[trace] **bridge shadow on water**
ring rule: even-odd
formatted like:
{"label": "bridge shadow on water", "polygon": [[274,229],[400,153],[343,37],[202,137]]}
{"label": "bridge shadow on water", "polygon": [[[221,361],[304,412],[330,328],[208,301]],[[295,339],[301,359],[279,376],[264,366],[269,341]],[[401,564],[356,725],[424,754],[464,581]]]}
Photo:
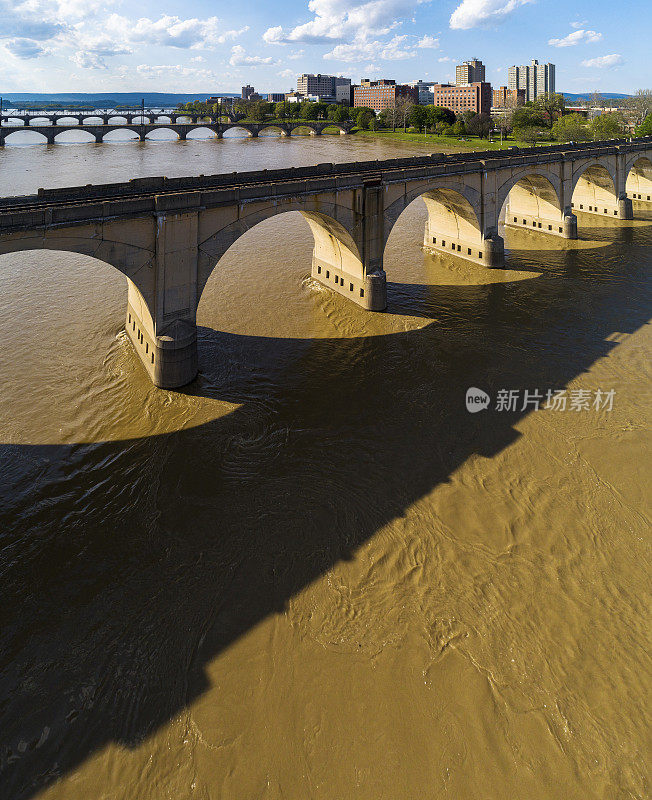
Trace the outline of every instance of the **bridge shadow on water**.
{"label": "bridge shadow on water", "polygon": [[546,268],[524,250],[511,254],[521,269],[532,269],[532,279],[475,286],[389,286],[390,312],[423,316],[423,327],[392,334],[328,340],[275,339],[200,331],[200,378],[184,392],[241,404],[232,413],[199,427],[139,440],[58,446],[1,446],[0,455],[3,542],[0,685],[0,796],[14,800],[29,798],[111,741],[132,747],[175,716],[207,688],[204,666],[269,614],[283,613],[288,600],[343,559],[353,559],[357,548],[475,456],[494,457],[518,438],[515,426],[526,412],[467,414],[464,401],[469,385],[495,393],[498,388],[562,388],[616,346],[609,335],[636,332],[652,315],[642,248],[650,244],[649,229],[622,228],[602,247],[546,253]]}

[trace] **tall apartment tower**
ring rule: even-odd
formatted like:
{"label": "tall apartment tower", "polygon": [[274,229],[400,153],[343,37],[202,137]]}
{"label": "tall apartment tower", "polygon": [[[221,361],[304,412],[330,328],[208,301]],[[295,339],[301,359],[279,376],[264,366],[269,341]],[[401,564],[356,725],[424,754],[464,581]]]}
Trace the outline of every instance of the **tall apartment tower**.
{"label": "tall apartment tower", "polygon": [[537,59],[533,59],[530,65],[512,66],[508,68],[508,90],[525,90],[525,101],[535,101],[539,95],[555,92],[555,65],[551,63],[539,64]]}
{"label": "tall apartment tower", "polygon": [[456,66],[456,84],[458,85],[479,82],[485,82],[485,65],[479,60],[475,58]]}
{"label": "tall apartment tower", "polygon": [[248,85],[243,87],[242,86],[241,95],[241,99],[249,100],[255,93],[254,87]]}

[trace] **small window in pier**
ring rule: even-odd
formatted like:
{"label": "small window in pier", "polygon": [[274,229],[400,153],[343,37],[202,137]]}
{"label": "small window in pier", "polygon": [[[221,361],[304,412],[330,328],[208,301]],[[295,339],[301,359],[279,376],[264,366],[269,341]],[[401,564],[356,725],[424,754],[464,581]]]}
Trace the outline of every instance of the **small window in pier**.
{"label": "small window in pier", "polygon": [[151,359],[151,363],[154,364],[154,352],[152,352]]}
{"label": "small window in pier", "polygon": [[131,323],[131,314],[129,314],[129,323]]}
{"label": "small window in pier", "polygon": [[483,257],[483,254],[480,250],[479,255],[478,257],[481,258]]}
{"label": "small window in pier", "polygon": [[317,270],[318,274],[321,274],[321,266],[318,266]]}
{"label": "small window in pier", "polygon": [[442,247],[445,246],[446,243],[445,240],[442,240],[441,245]]}
{"label": "small window in pier", "polygon": [[437,242],[436,238],[434,236],[433,238],[433,244],[436,244]]}
{"label": "small window in pier", "polygon": [[148,343],[146,343],[146,355],[149,352],[148,347]]}
{"label": "small window in pier", "polygon": [[614,210],[614,215],[618,216],[617,215],[617,212],[618,214],[617,210]]}
{"label": "small window in pier", "polygon": [[331,276],[329,274],[329,270],[326,270],[326,277],[327,279]]}
{"label": "small window in pier", "polygon": [[517,219],[518,218],[514,217],[514,223],[517,223]]}
{"label": "small window in pier", "polygon": [[550,230],[552,230],[552,225],[548,225],[548,230],[552,231]]}
{"label": "small window in pier", "polygon": [[469,255],[473,254],[472,253],[472,252],[471,248],[468,248],[467,253]]}
{"label": "small window in pier", "polygon": [[353,291],[354,289],[354,287],[353,283],[350,283],[350,291]]}
{"label": "small window in pier", "polygon": [[542,223],[539,222],[538,224],[538,228],[542,228]]}
{"label": "small window in pier", "polygon": [[649,196],[647,196],[647,200],[650,201],[651,197]]}
{"label": "small window in pier", "polygon": [[583,207],[583,204],[580,204],[580,208],[582,211]]}
{"label": "small window in pier", "polygon": [[524,218],[523,220],[523,225],[526,225],[527,223],[527,222]]}
{"label": "small window in pier", "polygon": [[559,227],[559,232],[562,233],[563,231],[562,227]]}
{"label": "small window in pier", "polygon": [[135,320],[133,323],[132,330],[136,331],[135,330]]}
{"label": "small window in pier", "polygon": [[457,251],[460,252],[461,250],[461,245],[458,244],[457,247]]}
{"label": "small window in pier", "polygon": [[360,290],[360,296],[361,298],[364,297],[364,290],[362,287]]}
{"label": "small window in pier", "polygon": [[535,221],[533,221],[533,227],[537,228],[535,227],[537,227],[537,222]]}
{"label": "small window in pier", "polygon": [[455,242],[454,244],[453,242],[451,246],[452,250],[455,250],[456,248]]}

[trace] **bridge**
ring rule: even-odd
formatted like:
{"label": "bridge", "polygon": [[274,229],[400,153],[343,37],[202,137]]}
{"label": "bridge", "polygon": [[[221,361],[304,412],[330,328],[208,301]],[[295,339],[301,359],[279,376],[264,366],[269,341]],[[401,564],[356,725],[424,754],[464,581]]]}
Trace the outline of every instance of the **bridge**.
{"label": "bridge", "polygon": [[633,219],[632,198],[652,203],[652,136],[644,139],[535,148],[419,157],[170,179],[163,177],[135,179],[125,183],[43,190],[34,196],[0,198],[0,254],[37,249],[78,252],[105,261],[126,275],[128,288],[126,330],[153,383],[159,387],[174,388],[190,382],[197,375],[196,313],[203,289],[218,261],[238,238],[264,220],[289,211],[301,212],[314,237],[311,277],[367,310],[380,311],[386,307],[386,278],[382,260],[388,238],[401,213],[418,197],[424,201],[428,212],[423,248],[486,267],[499,268],[504,264],[504,247],[498,223],[526,229],[535,237],[578,238],[577,211],[609,220]]}
{"label": "bridge", "polygon": [[[103,114],[101,124],[89,123],[90,116],[75,115],[76,124],[60,124],[54,122],[34,125],[31,117],[23,117],[24,125],[0,125],[0,147],[4,146],[7,139],[18,131],[30,130],[40,133],[48,144],[54,144],[59,135],[68,131],[84,131],[94,137],[96,143],[101,143],[106,135],[116,130],[130,130],[143,142],[152,131],[170,130],[177,134],[179,140],[185,140],[191,131],[205,129],[212,131],[216,138],[221,138],[229,129],[242,129],[253,139],[266,129],[279,131],[281,136],[290,136],[299,129],[309,130],[310,135],[321,135],[326,128],[336,128],[340,134],[349,134],[353,127],[353,122],[338,123],[330,121],[297,121],[287,122],[273,121],[260,123],[240,121],[223,123],[214,118],[210,119],[195,117],[189,122],[180,123],[176,121],[188,115],[172,114],[174,121],[153,120],[146,116],[147,122],[133,121],[138,115],[126,115],[124,123],[113,118]],[[51,120],[62,120],[62,116],[52,115]],[[1,119],[18,119],[18,117],[4,117]]]}

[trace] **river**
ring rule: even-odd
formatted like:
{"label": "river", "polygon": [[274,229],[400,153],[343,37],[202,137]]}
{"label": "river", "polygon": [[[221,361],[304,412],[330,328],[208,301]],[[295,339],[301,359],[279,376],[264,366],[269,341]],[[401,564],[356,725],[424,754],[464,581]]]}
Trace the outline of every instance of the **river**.
{"label": "river", "polygon": [[[505,232],[507,269],[492,271],[421,251],[426,208],[417,200],[402,214],[385,253],[389,310],[372,315],[310,280],[311,233],[298,213],[275,217],[245,234],[216,266],[200,302],[199,379],[179,392],[153,388],[123,331],[127,291],[125,278],[107,264],[74,254],[38,251],[0,257],[0,629],[0,796],[9,800],[213,800],[286,799],[627,800],[649,797],[649,735],[645,701],[650,691],[650,483],[649,422],[652,210],[636,202],[634,222],[579,215],[580,240],[569,243],[526,231]],[[117,181],[149,175],[177,176],[422,154],[434,148],[345,136],[34,145],[23,131],[0,154],[0,195],[24,194],[46,187]],[[556,410],[521,405],[524,391],[613,392],[609,407]],[[489,410],[470,415],[464,403],[468,387],[480,387],[492,396]],[[520,391],[517,410],[496,410],[501,388]]]}

